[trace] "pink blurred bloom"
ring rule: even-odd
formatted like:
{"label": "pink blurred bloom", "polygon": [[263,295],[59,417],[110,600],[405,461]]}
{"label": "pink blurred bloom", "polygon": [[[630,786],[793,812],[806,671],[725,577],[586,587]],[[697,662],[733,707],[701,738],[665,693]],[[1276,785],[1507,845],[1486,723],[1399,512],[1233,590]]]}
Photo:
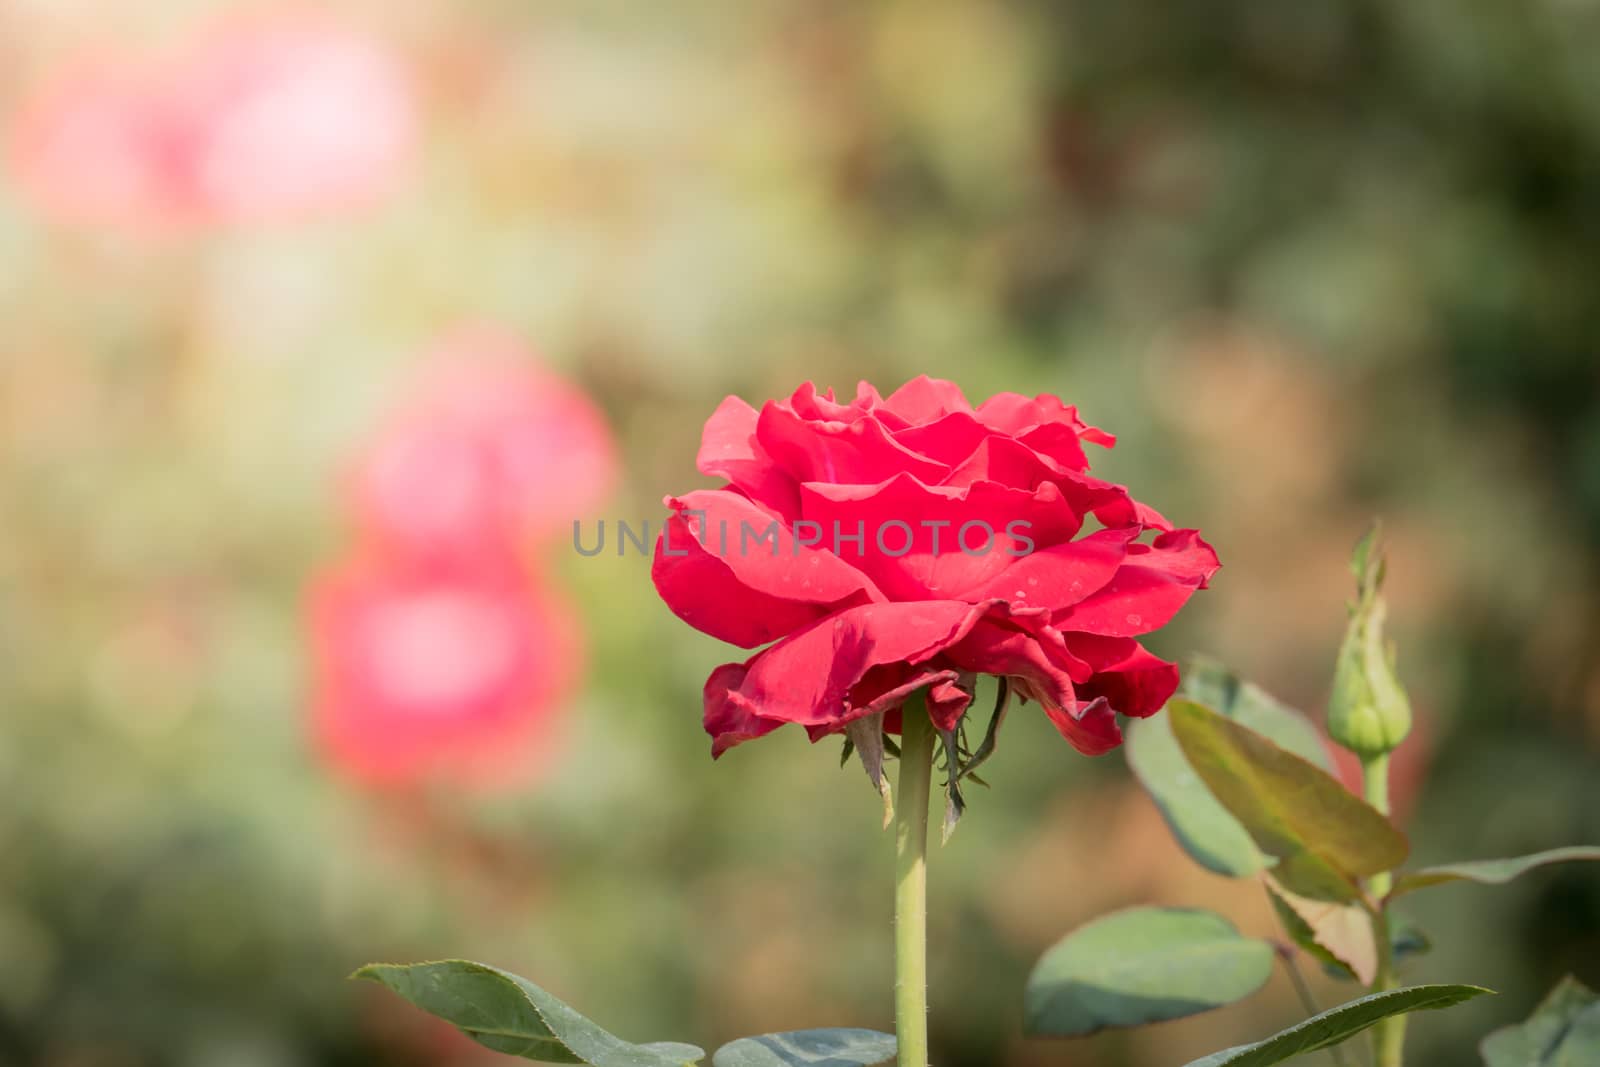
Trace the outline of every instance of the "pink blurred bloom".
{"label": "pink blurred bloom", "polygon": [[46,213],[64,222],[147,230],[211,224],[279,221],[358,208],[392,186],[415,149],[417,117],[410,76],[398,58],[380,42],[314,14],[281,15],[228,19],[202,31],[167,55],[119,55],[67,66],[21,108],[10,148],[12,173]]}
{"label": "pink blurred bloom", "polygon": [[12,130],[9,161],[12,174],[42,212],[61,221],[139,229],[166,229],[180,222],[189,210],[186,171],[192,148],[185,143],[190,133],[172,114],[158,88],[138,72],[85,63],[66,71],[22,106]]}
{"label": "pink blurred bloom", "polygon": [[314,733],[322,751],[335,767],[362,783],[377,785],[444,783],[459,787],[500,787],[521,782],[547,752],[555,717],[578,677],[583,653],[581,626],[570,608],[511,561],[490,556],[464,562],[421,564],[357,557],[323,575],[312,590],[311,617],[315,670]]}
{"label": "pink blurred bloom", "polygon": [[213,217],[234,220],[270,219],[360,206],[391,185],[412,152],[416,133],[416,110],[406,69],[382,43],[309,15],[224,25],[198,42],[192,61],[181,68],[172,86],[180,106],[188,110],[198,134],[190,178],[195,196]]}
{"label": "pink blurred bloom", "polygon": [[535,542],[561,534],[603,501],[616,479],[616,450],[602,413],[580,389],[532,363],[525,349],[506,336],[479,331],[445,342],[406,399],[357,462],[350,483],[354,509],[366,536],[393,551],[425,557],[479,553],[489,544]]}

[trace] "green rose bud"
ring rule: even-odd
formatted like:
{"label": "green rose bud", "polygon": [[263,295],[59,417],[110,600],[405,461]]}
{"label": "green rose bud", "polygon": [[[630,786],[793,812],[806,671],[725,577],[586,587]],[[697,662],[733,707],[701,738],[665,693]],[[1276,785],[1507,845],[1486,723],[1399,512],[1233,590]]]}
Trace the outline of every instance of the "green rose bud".
{"label": "green rose bud", "polygon": [[1376,523],[1356,546],[1351,565],[1357,581],[1358,593],[1338,656],[1328,711],[1329,736],[1365,760],[1391,753],[1404,739],[1411,728],[1411,711],[1408,698],[1396,675],[1394,646],[1383,639],[1386,605],[1380,593],[1386,570],[1379,539],[1379,528]]}

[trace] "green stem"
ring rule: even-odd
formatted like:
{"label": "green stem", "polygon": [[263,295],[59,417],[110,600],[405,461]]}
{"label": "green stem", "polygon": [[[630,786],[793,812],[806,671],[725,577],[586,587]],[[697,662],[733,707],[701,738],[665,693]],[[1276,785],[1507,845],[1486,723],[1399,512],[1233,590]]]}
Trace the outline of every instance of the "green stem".
{"label": "green stem", "polygon": [[895,1010],[899,1067],[928,1067],[926,921],[926,863],[928,818],[935,735],[920,692],[902,707],[900,768],[896,814],[896,874],[895,929],[896,967]]}
{"label": "green stem", "polygon": [[[1276,952],[1283,963],[1304,1009],[1309,1017],[1321,1014],[1321,1009],[1309,984],[1299,967],[1294,947],[1289,945],[1279,945]],[[1341,1048],[1337,1045],[1330,1045],[1327,1050],[1336,1067],[1348,1067]]]}
{"label": "green stem", "polygon": [[[1367,892],[1374,902],[1372,916],[1373,934],[1377,956],[1377,968],[1371,992],[1381,992],[1395,987],[1394,964],[1385,898],[1392,887],[1392,876],[1388,871],[1371,876],[1367,883]],[[1376,1067],[1402,1067],[1407,1015],[1399,1014],[1381,1020],[1372,1030],[1374,1061]],[[1369,804],[1386,816],[1390,813],[1389,786],[1389,755],[1383,754],[1363,760],[1364,795]]]}

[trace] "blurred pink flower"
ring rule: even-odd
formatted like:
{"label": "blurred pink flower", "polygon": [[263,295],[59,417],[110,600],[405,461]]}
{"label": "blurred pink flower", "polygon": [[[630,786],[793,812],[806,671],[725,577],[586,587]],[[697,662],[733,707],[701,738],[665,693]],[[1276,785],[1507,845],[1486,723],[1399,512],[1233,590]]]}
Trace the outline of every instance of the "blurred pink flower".
{"label": "blurred pink flower", "polygon": [[178,70],[171,89],[198,133],[190,176],[195,197],[213,217],[231,220],[269,219],[359,206],[390,186],[412,152],[416,134],[416,107],[408,74],[396,56],[379,41],[313,16],[281,17],[222,25],[198,41],[192,59]]}
{"label": "blurred pink flower", "polygon": [[509,559],[486,555],[470,562],[420,563],[357,557],[322,575],[312,591],[311,624],[315,669],[314,732],[322,752],[337,769],[368,785],[410,785],[440,782],[459,787],[498,787],[521,782],[547,754],[555,715],[579,676],[584,647],[580,625],[571,609]]}
{"label": "blurred pink flower", "polygon": [[10,145],[10,170],[44,212],[62,221],[143,230],[244,222],[271,222],[356,208],[379,196],[398,178],[415,147],[417,119],[413,88],[402,62],[382,43],[313,13],[230,18],[201,31],[168,55],[120,54],[77,62],[63,69],[20,109]]}
{"label": "blurred pink flower", "polygon": [[13,177],[42,212],[61,221],[147,230],[169,229],[189,214],[187,170],[193,147],[186,143],[191,134],[172,113],[158,88],[139,72],[85,61],[59,73],[55,80],[22,105],[12,129],[8,160]]}
{"label": "blurred pink flower", "polygon": [[492,543],[534,543],[561,534],[602,502],[616,480],[616,449],[602,413],[580,389],[532,363],[525,348],[505,335],[474,331],[445,342],[406,399],[357,462],[349,484],[354,508],[365,536],[391,551],[424,557],[477,553]]}

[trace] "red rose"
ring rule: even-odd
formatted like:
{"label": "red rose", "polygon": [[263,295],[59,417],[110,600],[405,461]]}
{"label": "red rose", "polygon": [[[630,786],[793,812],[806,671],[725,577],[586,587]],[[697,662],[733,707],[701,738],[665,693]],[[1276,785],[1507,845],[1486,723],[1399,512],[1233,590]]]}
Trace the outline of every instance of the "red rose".
{"label": "red rose", "polygon": [[974,408],[953,383],[918,377],[884,399],[866,382],[848,404],[807,385],[757,411],[736,397],[727,398],[705,426],[697,467],[729,484],[667,499],[673,513],[657,543],[652,575],[659,593],[675,613],[701,631],[746,648],[768,645],[747,661],[719,666],[706,683],[704,714],[715,754],[790,722],[804,725],[814,741],[864,716],[887,711],[886,729],[898,730],[897,708],[911,693],[927,686],[929,710],[938,729],[952,730],[972,700],[975,675],[998,675],[1041,705],[1063,736],[1085,754],[1104,753],[1122,740],[1115,714],[1148,717],[1162,706],[1178,685],[1177,667],[1147,652],[1135,638],[1165,625],[1219,567],[1214,551],[1194,530],[1177,529],[1118,485],[1089,476],[1083,443],[1111,447],[1114,437],[1086,424],[1056,397],[1002,393]]}
{"label": "red rose", "polygon": [[485,556],[471,561],[423,562],[360,557],[321,577],[312,594],[312,636],[316,670],[313,721],[319,746],[334,765],[352,777],[371,784],[400,785],[443,780],[458,786],[505,786],[519,781],[544,751],[554,715],[578,678],[582,633],[565,604],[526,576],[514,560]]}

